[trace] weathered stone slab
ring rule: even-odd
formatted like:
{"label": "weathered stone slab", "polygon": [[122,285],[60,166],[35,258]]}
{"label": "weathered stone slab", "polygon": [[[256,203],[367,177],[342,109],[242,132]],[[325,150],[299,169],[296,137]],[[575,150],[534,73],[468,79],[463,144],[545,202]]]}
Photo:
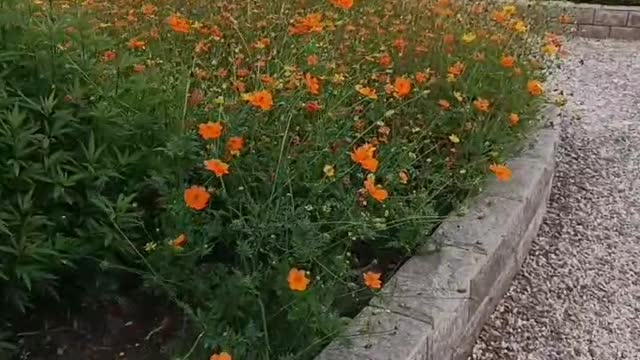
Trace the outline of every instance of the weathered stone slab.
{"label": "weathered stone slab", "polygon": [[625,26],[627,22],[628,15],[628,11],[618,10],[611,10],[607,8],[600,9],[596,9],[593,24],[596,25],[619,26]]}
{"label": "weathered stone slab", "polygon": [[630,27],[635,27],[640,28],[640,8],[637,9],[639,10],[630,12],[629,15],[627,26]]}
{"label": "weathered stone slab", "polygon": [[599,25],[578,25],[578,35],[581,36],[586,37],[603,39],[609,37],[610,28],[609,26]]}
{"label": "weathered stone slab", "polygon": [[611,27],[610,38],[629,40],[640,40],[640,27],[636,28],[628,27]]}
{"label": "weathered stone slab", "polygon": [[572,10],[575,15],[576,22],[579,24],[593,24],[595,13],[595,8],[577,8]]}

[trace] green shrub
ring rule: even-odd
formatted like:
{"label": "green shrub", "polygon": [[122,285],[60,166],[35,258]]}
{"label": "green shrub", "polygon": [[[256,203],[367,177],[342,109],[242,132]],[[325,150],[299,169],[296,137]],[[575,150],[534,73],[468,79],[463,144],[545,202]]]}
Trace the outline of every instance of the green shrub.
{"label": "green shrub", "polygon": [[56,298],[62,296],[57,290],[61,276],[65,278],[67,288],[80,287],[116,287],[118,281],[100,265],[105,263],[126,267],[134,264],[135,244],[148,242],[156,236],[157,188],[162,186],[163,173],[175,164],[175,160],[158,149],[172,138],[174,124],[158,120],[162,101],[168,106],[174,101],[145,87],[139,80],[121,75],[127,60],[106,72],[96,56],[110,41],[90,35],[89,25],[78,18],[33,11],[22,2],[4,0],[0,28],[0,293],[4,306],[22,311],[41,295]]}

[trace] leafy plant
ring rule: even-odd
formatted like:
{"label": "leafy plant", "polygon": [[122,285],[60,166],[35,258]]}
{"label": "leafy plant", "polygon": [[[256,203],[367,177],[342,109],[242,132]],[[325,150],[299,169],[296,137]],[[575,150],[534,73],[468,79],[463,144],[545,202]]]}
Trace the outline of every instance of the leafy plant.
{"label": "leafy plant", "polygon": [[[23,2],[3,1],[0,28],[0,194],[0,282],[1,302],[23,312],[38,297],[61,298],[58,287],[61,278],[65,279],[67,290],[76,286],[91,287],[113,276],[113,272],[104,272],[101,263],[106,262],[126,267],[134,264],[136,243],[145,243],[155,235],[146,228],[155,228],[154,212],[159,208],[152,183],[161,183],[162,173],[174,164],[170,158],[155,152],[156,147],[167,142],[173,133],[166,124],[152,121],[155,112],[137,106],[129,93],[141,85],[129,79],[115,79],[114,88],[99,85],[99,60],[91,57],[109,41],[88,34],[88,24],[80,18],[55,14],[49,9],[38,10]],[[149,101],[143,104],[152,108],[156,103]],[[138,91],[137,96],[144,96],[148,91]]]}

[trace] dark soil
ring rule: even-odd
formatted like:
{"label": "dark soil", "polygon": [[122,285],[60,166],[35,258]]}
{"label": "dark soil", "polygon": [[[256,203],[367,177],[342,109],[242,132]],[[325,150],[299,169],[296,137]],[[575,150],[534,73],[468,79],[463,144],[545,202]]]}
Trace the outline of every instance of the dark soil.
{"label": "dark soil", "polygon": [[168,357],[163,353],[163,349],[177,328],[183,325],[177,312],[156,306],[152,300],[139,297],[118,298],[94,305],[82,304],[80,311],[42,314],[31,314],[28,319],[21,321],[17,331],[19,347],[19,352],[15,359],[44,360],[62,359],[67,360],[112,360],[116,359],[141,360],[164,360]]}

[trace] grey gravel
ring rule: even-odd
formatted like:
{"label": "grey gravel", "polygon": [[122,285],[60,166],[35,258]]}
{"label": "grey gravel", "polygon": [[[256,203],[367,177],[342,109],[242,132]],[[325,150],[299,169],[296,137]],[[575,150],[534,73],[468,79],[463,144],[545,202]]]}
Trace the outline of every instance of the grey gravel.
{"label": "grey gravel", "polygon": [[575,39],[569,43],[570,56],[551,82],[567,96],[568,102],[563,111],[562,140],[557,158],[557,170],[547,215],[527,259],[508,292],[482,331],[473,350],[472,360],[503,360],[640,359],[640,42],[626,42],[611,40]]}

